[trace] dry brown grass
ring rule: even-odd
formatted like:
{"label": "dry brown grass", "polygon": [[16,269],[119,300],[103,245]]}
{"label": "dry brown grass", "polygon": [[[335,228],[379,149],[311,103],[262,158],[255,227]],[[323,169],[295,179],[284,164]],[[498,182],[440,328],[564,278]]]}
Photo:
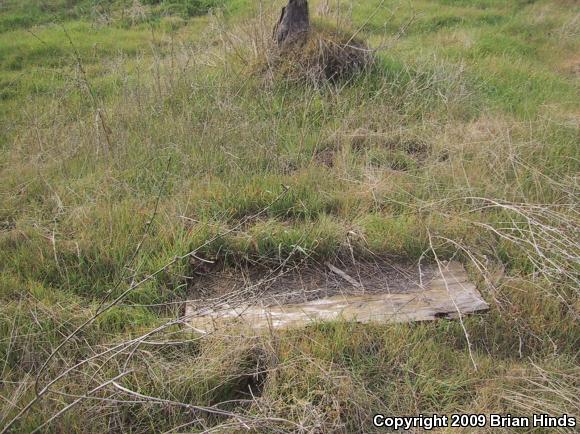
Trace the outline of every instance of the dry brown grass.
{"label": "dry brown grass", "polygon": [[[315,86],[284,86],[288,80],[256,79],[254,63],[263,62],[270,50],[272,16],[258,14],[250,20],[215,16],[197,19],[164,35],[155,26],[127,29],[78,25],[70,31],[86,65],[88,79],[99,96],[99,105],[91,104],[72,52],[60,57],[59,46],[71,47],[57,26],[34,30],[56,53],[42,51],[46,45],[24,32],[0,36],[10,55],[10,40],[25,39],[38,52],[22,72],[1,70],[4,83],[18,82],[18,90],[2,93],[0,181],[0,427],[16,417],[12,431],[147,433],[157,431],[350,433],[367,430],[373,413],[527,412],[539,410],[577,413],[579,235],[577,108],[552,89],[570,73],[535,88],[527,72],[551,70],[541,53],[527,54],[526,75],[493,68],[502,54],[470,58],[484,34],[491,36],[510,25],[510,36],[560,38],[558,43],[573,44],[578,23],[553,1],[540,23],[563,22],[561,33],[531,29],[533,12],[447,6],[417,0],[427,11],[400,49],[383,53],[363,82],[347,86],[329,86],[324,62],[335,51],[333,29],[312,44],[310,61],[297,66],[298,82],[307,80]],[[430,324],[397,326],[326,323],[257,340],[229,330],[218,335],[193,334],[179,315],[195,270],[183,255],[191,251],[226,264],[259,264],[277,278],[292,264],[341,257],[455,258],[463,262],[492,308],[487,315]],[[442,22],[443,14],[470,14],[499,22]],[[106,107],[112,147],[105,155],[106,139],[96,109]],[[288,197],[254,219],[285,187],[290,186]],[[222,302],[247,301],[250,291],[224,294]],[[525,102],[541,110],[523,118],[517,109]],[[382,10],[371,40],[380,46]],[[348,35],[338,37],[339,51],[348,45]],[[411,12],[404,1],[393,16]],[[130,34],[138,42],[124,46]],[[98,51],[110,39],[109,51]],[[107,310],[95,319],[99,305]]]}
{"label": "dry brown grass", "polygon": [[288,80],[292,82],[308,83],[318,86],[326,82],[336,82],[355,78],[371,66],[373,57],[372,52],[361,40],[345,32],[321,27],[314,27],[309,33],[304,40],[281,49],[272,48],[269,52],[265,69],[268,76],[278,79]]}

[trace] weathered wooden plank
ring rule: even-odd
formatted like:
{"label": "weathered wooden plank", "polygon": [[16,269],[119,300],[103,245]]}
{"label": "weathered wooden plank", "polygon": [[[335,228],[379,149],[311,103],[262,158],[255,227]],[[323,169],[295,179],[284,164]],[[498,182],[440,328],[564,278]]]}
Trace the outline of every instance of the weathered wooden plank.
{"label": "weathered wooden plank", "polygon": [[460,315],[465,315],[490,308],[470,281],[463,266],[456,262],[452,262],[443,267],[442,272],[437,274],[418,291],[416,287],[410,288],[408,292],[389,293],[386,286],[384,293],[375,293],[367,295],[339,295],[303,303],[272,306],[257,305],[223,306],[218,309],[208,309],[201,315],[194,316],[195,308],[193,301],[186,310],[186,315],[191,316],[188,323],[197,330],[209,332],[226,325],[237,324],[257,331],[271,329],[299,327],[312,322],[340,319],[364,323],[375,322],[406,322],[434,320],[440,318],[456,318]]}

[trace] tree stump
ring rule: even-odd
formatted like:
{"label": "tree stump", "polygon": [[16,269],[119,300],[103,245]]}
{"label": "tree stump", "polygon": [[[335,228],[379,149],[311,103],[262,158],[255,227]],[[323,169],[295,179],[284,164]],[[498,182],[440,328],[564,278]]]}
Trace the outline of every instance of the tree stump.
{"label": "tree stump", "polygon": [[308,0],[288,0],[287,6],[283,8],[280,18],[275,29],[275,38],[279,47],[283,47],[301,40],[305,39],[310,29]]}

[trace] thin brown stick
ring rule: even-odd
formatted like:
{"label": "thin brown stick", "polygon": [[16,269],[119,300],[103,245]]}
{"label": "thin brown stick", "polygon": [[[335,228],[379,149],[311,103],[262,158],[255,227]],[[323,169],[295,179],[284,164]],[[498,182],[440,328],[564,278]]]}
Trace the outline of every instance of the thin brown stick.
{"label": "thin brown stick", "polygon": [[132,372],[133,371],[127,371],[122,373],[94,388],[89,391],[62,409],[46,421],[33,430],[31,434],[37,433],[42,429],[47,426],[53,421],[62,415],[75,406],[83,400],[89,398],[93,394],[113,383]]}

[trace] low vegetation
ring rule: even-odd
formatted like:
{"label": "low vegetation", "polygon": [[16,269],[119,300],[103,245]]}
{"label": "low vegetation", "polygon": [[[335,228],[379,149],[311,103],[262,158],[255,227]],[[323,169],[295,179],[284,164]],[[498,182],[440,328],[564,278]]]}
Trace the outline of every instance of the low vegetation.
{"label": "low vegetation", "polygon": [[[372,414],[487,413],[578,415],[578,386],[580,217],[578,212],[580,25],[578,4],[565,0],[312,1],[311,8],[318,29],[354,35],[371,50],[373,65],[346,79],[306,81],[264,71],[281,2],[186,0],[7,0],[0,5],[0,427],[15,432],[247,432],[372,432]],[[409,261],[459,259],[492,309],[488,313],[454,321],[399,325],[323,323],[258,339],[229,333],[202,336],[183,328],[179,321],[192,279],[203,279],[199,264],[211,260],[216,267],[257,266],[278,273],[295,266],[336,258],[370,260],[377,257]]]}

